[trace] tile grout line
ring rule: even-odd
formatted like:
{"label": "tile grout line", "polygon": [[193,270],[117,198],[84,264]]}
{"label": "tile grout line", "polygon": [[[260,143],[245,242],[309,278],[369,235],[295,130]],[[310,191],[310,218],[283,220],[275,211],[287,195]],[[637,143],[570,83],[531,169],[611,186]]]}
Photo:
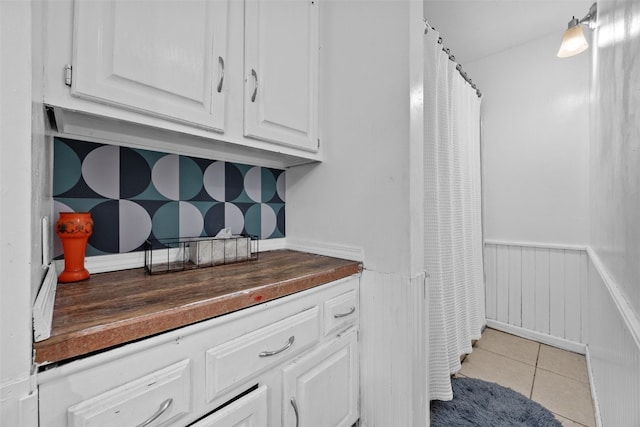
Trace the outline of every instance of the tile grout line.
{"label": "tile grout line", "polygon": [[501,353],[499,353],[490,349],[486,348],[478,347],[478,349],[509,359],[509,360],[524,364],[528,366],[533,366],[535,370],[537,362],[537,361],[533,364],[531,364],[525,361],[511,357],[511,356]]}
{"label": "tile grout line", "polygon": [[538,348],[534,369],[534,374],[530,391],[529,398],[531,401],[532,399],[534,386],[535,386],[536,377],[537,375],[538,365],[540,354],[541,345],[539,344],[538,343]]}
{"label": "tile grout line", "polygon": [[[538,371],[539,370],[561,377],[565,381],[573,381],[579,384],[585,384],[577,378],[572,377],[565,374],[545,369],[539,366],[543,344],[537,342],[538,346],[534,365],[533,363],[534,372],[533,379],[529,395],[529,399],[533,401],[533,393],[536,383]],[[521,360],[513,358],[505,354],[495,351],[492,347],[484,348],[478,346],[476,348],[498,356],[506,358],[510,360],[530,366],[532,365]],[[575,420],[571,417],[553,412],[557,416],[572,422],[577,426],[582,427],[586,427],[588,426]]]}
{"label": "tile grout line", "polygon": [[557,412],[552,412],[552,414],[559,416],[568,420],[574,423],[580,427],[589,427],[573,419],[561,414],[555,413]]}
{"label": "tile grout line", "polygon": [[536,367],[536,370],[539,369],[548,373],[556,375],[561,377],[578,383],[584,385],[589,386],[589,383],[585,381],[579,379],[565,374],[550,370],[550,369],[541,368]]}

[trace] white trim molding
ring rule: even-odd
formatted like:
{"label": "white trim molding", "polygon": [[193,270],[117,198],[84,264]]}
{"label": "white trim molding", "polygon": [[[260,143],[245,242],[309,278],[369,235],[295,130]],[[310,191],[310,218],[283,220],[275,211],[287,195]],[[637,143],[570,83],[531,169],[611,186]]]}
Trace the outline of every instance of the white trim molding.
{"label": "white trim molding", "polygon": [[554,249],[565,250],[586,251],[588,246],[584,245],[564,244],[554,243],[534,242],[516,241],[510,241],[490,239],[485,239],[484,241],[485,245],[491,245],[514,246],[529,247],[533,248]]}
{"label": "white trim molding", "polygon": [[584,344],[557,337],[508,324],[494,320],[487,319],[487,327],[541,343],[565,350],[584,355],[586,354],[586,345]]}
{"label": "white trim molding", "polygon": [[287,239],[286,246],[287,249],[306,252],[333,257],[337,257],[354,261],[364,261],[364,252],[362,248],[315,242],[293,241]]}
{"label": "white trim molding", "polygon": [[49,338],[51,334],[53,310],[57,285],[57,272],[55,264],[51,263],[48,270],[34,304],[32,313],[33,317],[34,341],[38,342]]}

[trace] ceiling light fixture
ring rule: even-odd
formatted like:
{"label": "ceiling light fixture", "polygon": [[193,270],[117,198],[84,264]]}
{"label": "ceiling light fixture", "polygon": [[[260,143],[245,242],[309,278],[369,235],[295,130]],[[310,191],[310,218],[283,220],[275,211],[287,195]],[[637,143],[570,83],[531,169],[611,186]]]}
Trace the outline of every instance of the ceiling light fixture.
{"label": "ceiling light fixture", "polygon": [[557,56],[561,58],[570,57],[578,54],[586,50],[589,46],[589,45],[585,38],[581,25],[584,24],[588,25],[590,29],[595,28],[597,9],[596,2],[590,8],[588,13],[586,16],[579,20],[574,17],[572,19],[568,24],[568,29],[564,32],[561,45],[559,50]]}

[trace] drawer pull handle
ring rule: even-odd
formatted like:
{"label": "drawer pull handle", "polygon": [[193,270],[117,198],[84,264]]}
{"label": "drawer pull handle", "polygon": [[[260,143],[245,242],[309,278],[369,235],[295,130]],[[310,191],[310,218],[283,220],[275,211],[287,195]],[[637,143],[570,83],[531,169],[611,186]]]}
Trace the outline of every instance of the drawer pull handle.
{"label": "drawer pull handle", "polygon": [[293,408],[296,419],[295,427],[298,427],[299,425],[299,414],[297,404],[295,400],[296,399],[292,397],[290,401],[291,404]]}
{"label": "drawer pull handle", "polygon": [[251,102],[254,103],[257,95],[258,87],[258,76],[254,68],[251,70],[251,74],[254,79],[255,84],[254,85],[254,90],[251,97]]}
{"label": "drawer pull handle", "polygon": [[335,319],[346,317],[354,313],[357,307],[353,306],[347,312],[343,313],[335,314],[334,317]]}
{"label": "drawer pull handle", "polygon": [[282,348],[272,351],[264,351],[260,353],[259,352],[259,357],[267,357],[275,355],[280,353],[286,350],[294,344],[295,338],[294,336],[290,336],[287,343]]}
{"label": "drawer pull handle", "polygon": [[223,86],[225,74],[225,66],[223,58],[219,56],[220,76],[219,82],[217,88],[217,93],[221,93]]}
{"label": "drawer pull handle", "polygon": [[173,399],[169,398],[162,402],[158,410],[150,417],[148,419],[137,425],[137,427],[144,427],[150,424],[162,415],[164,412],[168,410],[172,403]]}

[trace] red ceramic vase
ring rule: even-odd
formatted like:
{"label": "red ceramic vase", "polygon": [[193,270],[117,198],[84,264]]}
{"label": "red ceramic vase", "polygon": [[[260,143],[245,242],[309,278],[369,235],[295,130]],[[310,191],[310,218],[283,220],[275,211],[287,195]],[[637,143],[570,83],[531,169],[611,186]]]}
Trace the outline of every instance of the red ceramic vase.
{"label": "red ceramic vase", "polygon": [[59,282],[74,282],[84,280],[89,278],[89,272],[84,266],[85,255],[88,238],[92,233],[93,223],[90,213],[86,212],[60,212],[60,217],[56,225],[56,233],[61,240],[63,247],[65,269],[58,277]]}

